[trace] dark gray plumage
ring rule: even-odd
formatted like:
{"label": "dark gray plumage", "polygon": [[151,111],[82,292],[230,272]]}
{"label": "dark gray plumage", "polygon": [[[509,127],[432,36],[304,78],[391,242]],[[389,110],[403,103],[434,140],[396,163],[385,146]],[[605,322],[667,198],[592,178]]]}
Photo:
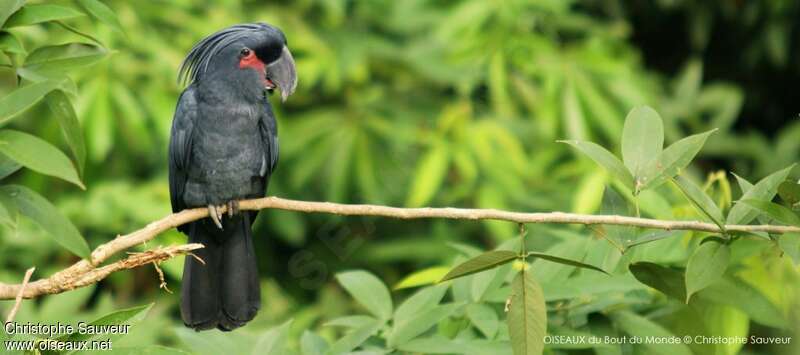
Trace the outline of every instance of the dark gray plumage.
{"label": "dark gray plumage", "polygon": [[[181,314],[186,325],[197,330],[210,329],[232,330],[252,320],[260,307],[260,291],[256,260],[251,237],[251,226],[257,212],[238,213],[235,200],[265,196],[270,176],[278,161],[278,144],[276,120],[264,92],[279,89],[283,100],[294,91],[296,84],[295,68],[291,54],[286,47],[286,38],[278,28],[262,23],[231,26],[207,37],[193,48],[181,66],[179,80],[191,82],[180,96],[173,122],[169,148],[169,184],[172,208],[174,212],[193,207],[208,207],[212,217],[181,226],[179,230],[188,235],[190,242],[201,243],[206,247],[195,252],[205,263],[186,257],[181,298]],[[218,213],[218,205],[229,205],[229,215],[223,216]]]}

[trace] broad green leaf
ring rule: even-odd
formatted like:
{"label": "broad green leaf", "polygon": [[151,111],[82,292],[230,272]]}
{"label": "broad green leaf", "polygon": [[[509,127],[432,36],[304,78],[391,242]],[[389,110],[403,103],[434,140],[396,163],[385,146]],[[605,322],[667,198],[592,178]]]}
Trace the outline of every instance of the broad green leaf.
{"label": "broad green leaf", "polygon": [[57,90],[51,92],[46,96],[45,100],[51,110],[58,120],[60,125],[62,134],[71,151],[75,165],[77,168],[79,176],[82,176],[86,157],[86,151],[84,138],[82,130],[76,114],[72,104],[64,92]]}
{"label": "broad green leaf", "polygon": [[533,257],[542,259],[561,264],[598,271],[603,273],[608,274],[606,271],[595,266],[573,260],[543,253],[535,252],[528,252],[525,257]]}
{"label": "broad green leaf", "polygon": [[439,305],[418,314],[402,322],[395,322],[391,333],[388,339],[389,347],[395,347],[415,338],[437,324],[441,320],[451,315],[463,306],[463,304],[453,303],[449,304]]}
{"label": "broad green leaf", "polygon": [[473,325],[477,329],[488,339],[493,339],[500,325],[498,314],[490,307],[483,303],[474,303],[467,306],[466,311],[467,317]]}
{"label": "broad green leaf", "polygon": [[3,179],[7,177],[17,171],[22,167],[20,164],[4,155],[0,153],[0,179]]}
{"label": "broad green leaf", "polygon": [[0,131],[0,153],[28,168],[37,172],[47,175],[57,177],[74,184],[84,189],[84,187],[72,162],[59,150],[47,142],[35,136],[23,132],[6,129]]}
{"label": "broad green leaf", "polygon": [[5,0],[0,3],[0,28],[2,28],[8,18],[22,7],[26,0]]}
{"label": "broad green leaf", "polygon": [[439,189],[444,180],[449,163],[449,155],[447,150],[444,145],[440,144],[433,147],[420,161],[417,166],[406,204],[408,207],[416,207],[423,206],[431,200]]}
{"label": "broad green leaf", "polygon": [[0,125],[4,124],[17,115],[25,111],[41,100],[47,94],[58,87],[60,83],[56,81],[43,81],[17,88],[4,97],[0,98]]}
{"label": "broad green leaf", "polygon": [[634,180],[632,175],[619,159],[603,147],[591,142],[578,141],[574,140],[568,141],[557,141],[559,142],[569,144],[585,154],[599,165],[604,168],[613,176],[622,182],[624,185],[632,190],[634,189]]}
{"label": "broad green leaf", "polygon": [[12,205],[16,207],[20,214],[32,220],[42,227],[54,241],[71,252],[85,259],[89,258],[90,252],[88,245],[75,226],[65,217],[47,200],[35,192],[23,186],[15,185],[5,185],[0,187],[0,198],[5,206]]}
{"label": "broad green leaf", "polygon": [[682,139],[674,143],[662,151],[656,159],[652,160],[644,170],[645,174],[641,179],[642,185],[640,191],[645,189],[654,188],[679,174],[694,158],[703,146],[710,135],[717,129],[694,135]]}
{"label": "broad green leaf", "polygon": [[358,328],[354,329],[338,340],[331,345],[326,354],[331,355],[336,355],[348,353],[355,349],[365,342],[369,337],[378,332],[378,330],[382,327],[383,323],[377,320],[369,324],[366,324]]}
{"label": "broad green leaf", "polygon": [[377,320],[373,317],[364,315],[350,315],[348,316],[344,316],[327,321],[323,325],[327,327],[332,327],[336,326],[348,328],[357,328],[362,326],[366,324],[370,324]]}
{"label": "broad green leaf", "polygon": [[622,155],[624,163],[636,181],[636,191],[639,191],[638,187],[642,182],[638,180],[645,174],[645,168],[651,160],[655,160],[662,151],[664,139],[663,124],[662,120],[658,113],[653,109],[647,106],[640,106],[634,108],[630,111],[625,119],[621,144],[622,148]]}
{"label": "broad green leaf", "polygon": [[4,25],[8,28],[13,27],[26,26],[50,21],[70,19],[83,16],[83,13],[69,7],[45,4],[33,4],[24,6],[10,17]]}
{"label": "broad green leaf", "polygon": [[744,199],[737,202],[746,204],[758,210],[776,220],[787,225],[800,226],[800,218],[795,212],[788,208],[778,204],[768,201],[749,199]]}
{"label": "broad green leaf", "polygon": [[442,266],[431,267],[412,273],[404,278],[393,287],[396,290],[415,287],[437,283],[440,280],[446,275],[450,268]]}
{"label": "broad green leaf", "polygon": [[533,277],[532,273],[522,270],[512,280],[511,294],[509,298],[507,317],[508,328],[514,355],[539,355],[543,353],[544,345],[544,338],[547,328],[547,312],[542,288]]}
{"label": "broad green leaf", "polygon": [[21,70],[26,70],[45,77],[54,76],[58,77],[69,71],[87,67],[93,65],[107,56],[108,52],[99,46],[81,43],[67,43],[65,44],[40,47],[31,52],[26,58]]}
{"label": "broad green leaf", "polygon": [[784,328],[788,325],[785,317],[783,311],[756,288],[737,278],[730,276],[726,276],[721,280],[711,285],[696,294],[695,297],[714,302],[729,305],[737,308],[743,311],[755,322],[765,325],[778,328]]}
{"label": "broad green leaf", "polygon": [[[642,339],[649,337],[653,337],[665,339],[676,336],[662,326],[646,318],[629,311],[617,311],[610,315],[614,323],[625,332],[632,336],[636,336]],[[655,343],[642,341],[642,345],[647,349],[647,354],[671,355],[693,355],[689,347],[681,342],[675,343]]]}
{"label": "broad green leaf", "polygon": [[469,275],[504,264],[518,258],[518,253],[506,250],[497,250],[484,253],[470,259],[458,265],[448,272],[439,282],[443,282],[449,280]]}
{"label": "broad green leaf", "polygon": [[377,316],[379,319],[386,320],[390,318],[392,313],[392,302],[389,291],[383,283],[377,277],[367,272],[358,270],[339,273],[335,276],[339,282],[354,298],[358,302],[363,306],[371,313]]}
{"label": "broad green leaf", "polygon": [[782,251],[791,258],[795,265],[800,265],[800,234],[796,233],[787,233],[780,236],[778,240],[779,245]]}
{"label": "broad green leaf", "polygon": [[725,272],[730,262],[731,253],[728,245],[714,241],[702,243],[689,259],[687,265],[685,277],[686,287],[686,302],[688,302],[692,295],[710,285],[720,279]]}
{"label": "broad green leaf", "polygon": [[724,232],[725,231],[724,218],[720,209],[710,197],[698,186],[688,179],[679,176],[678,178],[674,180],[676,185],[698,211],[713,222]]}
{"label": "broad green leaf", "polygon": [[[91,322],[87,325],[96,327],[111,326],[131,325],[138,323],[144,319],[154,304],[152,303],[146,305],[125,309],[113,312]],[[83,333],[77,332],[70,334],[61,336],[58,340],[69,341],[80,341],[91,340],[103,337],[106,338],[109,336],[109,332],[101,332],[98,334]],[[127,333],[119,333],[123,334]]]}
{"label": "broad green leaf", "polygon": [[[786,178],[794,167],[794,164],[786,168],[770,175],[758,182],[743,195],[740,200],[763,200],[767,201],[773,198],[777,192],[778,187]],[[735,204],[728,213],[727,224],[746,224],[752,221],[758,215],[758,211],[754,209],[746,204]]]}
{"label": "broad green leaf", "polygon": [[124,32],[117,16],[113,10],[99,0],[78,0],[78,2],[90,15],[109,26],[120,33],[124,33]]}
{"label": "broad green leaf", "polygon": [[22,44],[12,33],[6,32],[0,32],[0,51],[7,52],[5,53],[25,54],[27,53],[24,48]]}
{"label": "broad green leaf", "polygon": [[778,188],[778,193],[781,198],[790,205],[794,205],[800,203],[800,185],[795,181],[791,181],[787,180],[780,184]]}
{"label": "broad green leaf", "polygon": [[624,247],[627,249],[636,246],[660,240],[676,236],[685,233],[685,231],[665,231],[654,231],[644,232],[639,235],[633,240],[624,242]]}
{"label": "broad green leaf", "polygon": [[405,322],[412,317],[418,314],[427,312],[435,307],[443,298],[448,288],[446,285],[437,285],[435,286],[427,287],[420,290],[400,304],[395,311],[393,318],[394,322]]}
{"label": "broad green leaf", "polygon": [[258,337],[258,338],[251,354],[254,355],[272,355],[270,354],[278,355],[285,354],[286,350],[286,343],[288,336],[289,328],[293,320],[289,320],[281,325],[268,330]]}
{"label": "broad green leaf", "polygon": [[628,266],[634,277],[640,282],[682,302],[686,301],[686,291],[684,275],[681,271],[657,264],[648,262],[637,262]]}
{"label": "broad green leaf", "polygon": [[174,329],[174,332],[183,344],[190,350],[193,355],[247,354],[252,350],[253,342],[253,336],[239,332],[198,332],[182,325]]}
{"label": "broad green leaf", "polygon": [[300,339],[300,351],[301,355],[324,355],[328,348],[328,344],[326,340],[320,336],[308,330],[305,330],[302,335]]}
{"label": "broad green leaf", "polygon": [[754,185],[747,180],[734,173],[733,174],[736,179],[739,185],[742,195],[746,194],[753,186]]}

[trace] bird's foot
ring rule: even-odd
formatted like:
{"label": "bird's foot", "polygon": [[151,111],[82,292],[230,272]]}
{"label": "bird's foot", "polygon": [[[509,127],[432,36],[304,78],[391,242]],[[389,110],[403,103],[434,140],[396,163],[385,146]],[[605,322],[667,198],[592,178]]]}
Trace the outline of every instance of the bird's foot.
{"label": "bird's foot", "polygon": [[220,229],[224,229],[220,221],[222,219],[222,215],[220,212],[218,207],[213,205],[214,204],[209,204],[208,207],[209,215],[212,220],[216,226]]}
{"label": "bird's foot", "polygon": [[229,217],[233,218],[232,217],[240,212],[239,201],[235,200],[232,200],[227,202],[227,210]]}

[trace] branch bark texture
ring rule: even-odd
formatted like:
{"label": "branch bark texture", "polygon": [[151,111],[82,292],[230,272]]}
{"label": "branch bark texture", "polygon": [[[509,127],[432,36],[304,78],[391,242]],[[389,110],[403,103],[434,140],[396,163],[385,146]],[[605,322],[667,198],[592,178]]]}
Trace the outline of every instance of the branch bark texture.
{"label": "branch bark texture", "polygon": [[[276,209],[306,213],[323,213],[350,216],[370,216],[403,219],[429,219],[433,218],[463,220],[497,220],[518,223],[538,223],[633,226],[651,229],[697,231],[715,233],[721,233],[719,227],[711,223],[696,221],[671,221],[613,215],[587,215],[558,212],[534,213],[515,212],[492,209],[436,208],[404,208],[376,205],[302,201],[271,197],[240,201],[240,210]],[[169,215],[129,234],[120,236],[94,249],[89,260],[82,260],[47,278],[31,282],[23,288],[22,284],[13,285],[0,283],[0,300],[14,299],[21,290],[23,298],[33,298],[41,295],[59,293],[98,282],[113,272],[165,260],[179,254],[185,254],[202,247],[202,244],[188,244],[156,249],[130,255],[126,258],[101,267],[111,256],[148,241],[170,229],[208,216],[207,208],[196,208]],[[764,232],[776,234],[800,233],[800,227],[773,225],[727,225],[727,232]],[[222,207],[221,212],[225,212],[226,208]]]}

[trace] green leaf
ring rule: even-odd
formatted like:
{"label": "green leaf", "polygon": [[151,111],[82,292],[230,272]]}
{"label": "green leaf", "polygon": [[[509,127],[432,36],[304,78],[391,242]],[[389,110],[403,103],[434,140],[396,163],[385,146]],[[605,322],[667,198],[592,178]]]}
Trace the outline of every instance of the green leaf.
{"label": "green leaf", "polygon": [[449,280],[469,275],[495,267],[506,263],[518,258],[518,253],[506,250],[497,250],[484,253],[470,259],[456,266],[442,278],[439,282],[443,282]]}
{"label": "green leaf", "polygon": [[89,259],[90,251],[88,245],[75,226],[65,217],[47,200],[35,192],[23,186],[15,185],[5,185],[0,187],[0,199],[2,199],[3,204],[7,206],[11,205],[16,206],[20,214],[32,220],[42,227],[54,241],[71,252],[85,259]]}
{"label": "green leaf", "polygon": [[462,307],[464,304],[456,303],[439,305],[424,312],[419,313],[412,317],[402,322],[395,322],[391,334],[389,335],[388,342],[389,347],[395,347],[403,344],[413,339],[426,331],[435,325],[441,320],[449,316]]}
{"label": "green leaf", "polygon": [[382,320],[386,320],[390,318],[392,313],[392,302],[389,291],[383,283],[375,276],[367,272],[358,270],[339,273],[335,276],[340,284],[363,306],[370,312]]}
{"label": "green leaf", "polygon": [[72,8],[58,5],[38,4],[33,4],[25,6],[10,17],[6,22],[5,27],[9,28],[13,27],[26,26],[50,21],[70,19],[82,16],[84,14]]}
{"label": "green leaf", "polygon": [[0,179],[3,179],[7,177],[23,167],[15,161],[0,153]]}
{"label": "green leaf", "polygon": [[[774,173],[766,177],[757,183],[742,196],[739,200],[763,200],[767,201],[773,198],[777,192],[778,187],[786,178],[794,167],[794,163],[792,165],[784,169]],[[731,209],[728,214],[727,220],[727,224],[746,224],[752,221],[758,215],[758,211],[754,209],[746,204],[741,204],[737,203]]]}
{"label": "green leaf", "polygon": [[448,288],[446,285],[438,285],[421,289],[398,306],[393,318],[394,322],[399,323],[405,322],[409,319],[421,313],[427,312],[435,307],[443,298]]}
{"label": "green leaf", "polygon": [[396,290],[415,287],[437,283],[441,279],[446,275],[450,268],[441,266],[427,268],[413,273],[404,278],[393,287]]}
{"label": "green leaf", "polygon": [[629,265],[629,269],[635,278],[640,282],[682,302],[686,301],[686,294],[685,281],[683,272],[657,264],[648,262],[638,262]]}
{"label": "green leaf", "polygon": [[353,330],[332,344],[326,353],[329,355],[338,355],[350,352],[365,342],[368,338],[374,334],[382,327],[383,323],[377,320],[369,324],[366,324]]}
{"label": "green leaf", "polygon": [[[115,311],[91,322],[87,325],[98,327],[95,329],[110,329],[102,327],[119,327],[123,325],[130,325],[138,323],[144,319],[149,311],[153,307],[154,303],[116,311]],[[59,337],[59,340],[66,341],[83,341],[96,339],[102,337],[107,338],[110,332],[106,331],[95,334],[86,333],[82,334],[78,332]],[[125,331],[119,334],[127,334]]]}
{"label": "green leaf", "polygon": [[800,218],[795,212],[788,208],[778,204],[768,201],[749,199],[744,199],[737,202],[746,204],[758,210],[776,220],[787,225],[800,226]]}
{"label": "green leaf", "polygon": [[120,33],[124,33],[124,32],[117,16],[112,9],[111,9],[106,5],[98,0],[78,0],[78,2],[90,15],[109,26]]}
{"label": "green leaf", "polygon": [[36,49],[29,54],[26,58],[23,66],[20,70],[28,71],[40,76],[49,77],[58,77],[63,76],[65,72],[90,66],[105,58],[109,53],[101,47],[95,45],[80,43],[67,43],[62,45],[44,46]]}
{"label": "green leaf", "polygon": [[673,237],[680,234],[685,233],[685,231],[665,231],[653,231],[645,232],[639,235],[634,239],[623,243],[626,250],[632,247],[656,241]]}
{"label": "green leaf", "polygon": [[557,142],[569,144],[585,154],[599,165],[604,168],[613,176],[619,180],[626,186],[632,190],[634,189],[634,180],[632,175],[619,159],[607,150],[604,148],[594,143],[574,140],[566,141],[562,140]]}
{"label": "green leaf", "polygon": [[47,95],[45,100],[51,110],[58,120],[60,125],[62,134],[69,147],[72,154],[73,160],[78,171],[79,176],[82,176],[86,157],[86,151],[83,133],[78,119],[72,104],[69,100],[64,92],[57,90]]}
{"label": "green leaf", "polygon": [[416,207],[423,206],[431,200],[439,189],[445,177],[449,162],[449,155],[447,150],[444,145],[440,144],[433,147],[419,162],[407,200],[406,205],[410,207]]}
{"label": "green leaf", "polygon": [[547,313],[543,291],[530,272],[523,270],[516,275],[512,281],[511,295],[509,299],[507,317],[508,327],[514,355],[538,355],[543,353],[544,345],[544,338],[547,328]]}
{"label": "green leaf", "polygon": [[714,302],[732,306],[744,311],[753,321],[765,325],[778,328],[786,328],[788,324],[782,310],[775,305],[762,293],[758,289],[735,277],[730,276],[726,276],[721,280],[711,285],[696,294],[695,297]]}
{"label": "green leaf", "polygon": [[8,18],[22,7],[25,1],[26,0],[7,0],[0,2],[0,28],[2,28]]}
{"label": "green leaf", "polygon": [[778,243],[781,250],[791,258],[795,265],[800,265],[800,234],[796,233],[787,233],[779,236]]}
{"label": "green leaf", "polygon": [[326,340],[320,336],[315,333],[305,329],[300,339],[300,351],[302,355],[324,355],[328,348],[328,344]]}
{"label": "green leaf", "polygon": [[790,205],[794,205],[800,203],[800,184],[794,181],[787,180],[780,184],[778,188],[778,193],[781,198]]}
{"label": "green leaf", "polygon": [[467,317],[474,326],[488,339],[492,339],[497,333],[500,324],[498,315],[492,308],[482,303],[475,303],[467,306],[466,311]]}
{"label": "green leaf", "polygon": [[362,326],[366,324],[370,324],[377,320],[373,317],[364,315],[350,315],[336,318],[322,324],[327,327],[334,327],[336,326],[348,328],[357,328]]}
{"label": "green leaf", "polygon": [[[625,332],[632,336],[636,336],[644,339],[648,337],[652,337],[666,339],[676,336],[660,325],[648,319],[628,311],[617,311],[610,315],[614,323]],[[662,343],[655,343],[643,341],[642,344],[647,350],[646,354],[677,355],[693,355],[689,347],[681,342],[673,343],[666,342]]]}
{"label": "green leaf", "polygon": [[679,177],[674,180],[676,185],[697,210],[703,215],[709,219],[719,227],[724,232],[725,230],[723,213],[711,198],[698,186],[688,179],[681,177]]}
{"label": "green leaf", "polygon": [[725,272],[730,262],[731,253],[728,245],[715,241],[702,243],[689,259],[687,265],[685,278],[686,286],[686,300],[687,304],[693,294],[705,288],[720,279]]}
{"label": "green leaf", "polygon": [[289,320],[281,325],[268,330],[258,337],[258,338],[251,354],[254,355],[268,355],[272,354],[279,355],[286,353],[286,343],[288,336],[289,328],[293,320]]}
{"label": "green leaf", "polygon": [[583,268],[601,272],[608,275],[608,273],[604,270],[595,266],[588,264],[569,259],[547,254],[543,253],[535,252],[528,252],[525,257],[534,257],[542,259],[561,264]]}
{"label": "green leaf", "polygon": [[17,88],[13,91],[0,99],[0,125],[4,124],[17,115],[25,111],[41,100],[47,94],[58,87],[61,83],[54,81],[43,81]]}
{"label": "green leaf", "polygon": [[640,180],[642,184],[640,191],[646,189],[657,187],[667,180],[671,179],[680,173],[694,158],[706,142],[707,138],[717,130],[715,129],[702,133],[693,135],[682,139],[674,143],[662,151],[656,159],[650,161],[649,165],[644,170],[645,174]]}
{"label": "green leaf", "polygon": [[12,33],[6,32],[0,32],[0,51],[7,52],[5,53],[25,54],[27,53],[24,48],[22,44]]}
{"label": "green leaf", "polygon": [[640,106],[632,109],[628,114],[625,120],[621,145],[622,145],[622,155],[624,163],[636,181],[636,186],[641,185],[639,178],[643,176],[645,172],[645,168],[651,161],[656,159],[663,149],[664,136],[662,119],[656,111],[650,107],[646,106]]}
{"label": "green leaf", "polygon": [[66,155],[49,143],[35,136],[23,132],[6,129],[0,131],[0,152],[11,159],[30,169],[43,174],[60,178],[64,180],[72,183],[84,189],[83,185],[74,166]]}

